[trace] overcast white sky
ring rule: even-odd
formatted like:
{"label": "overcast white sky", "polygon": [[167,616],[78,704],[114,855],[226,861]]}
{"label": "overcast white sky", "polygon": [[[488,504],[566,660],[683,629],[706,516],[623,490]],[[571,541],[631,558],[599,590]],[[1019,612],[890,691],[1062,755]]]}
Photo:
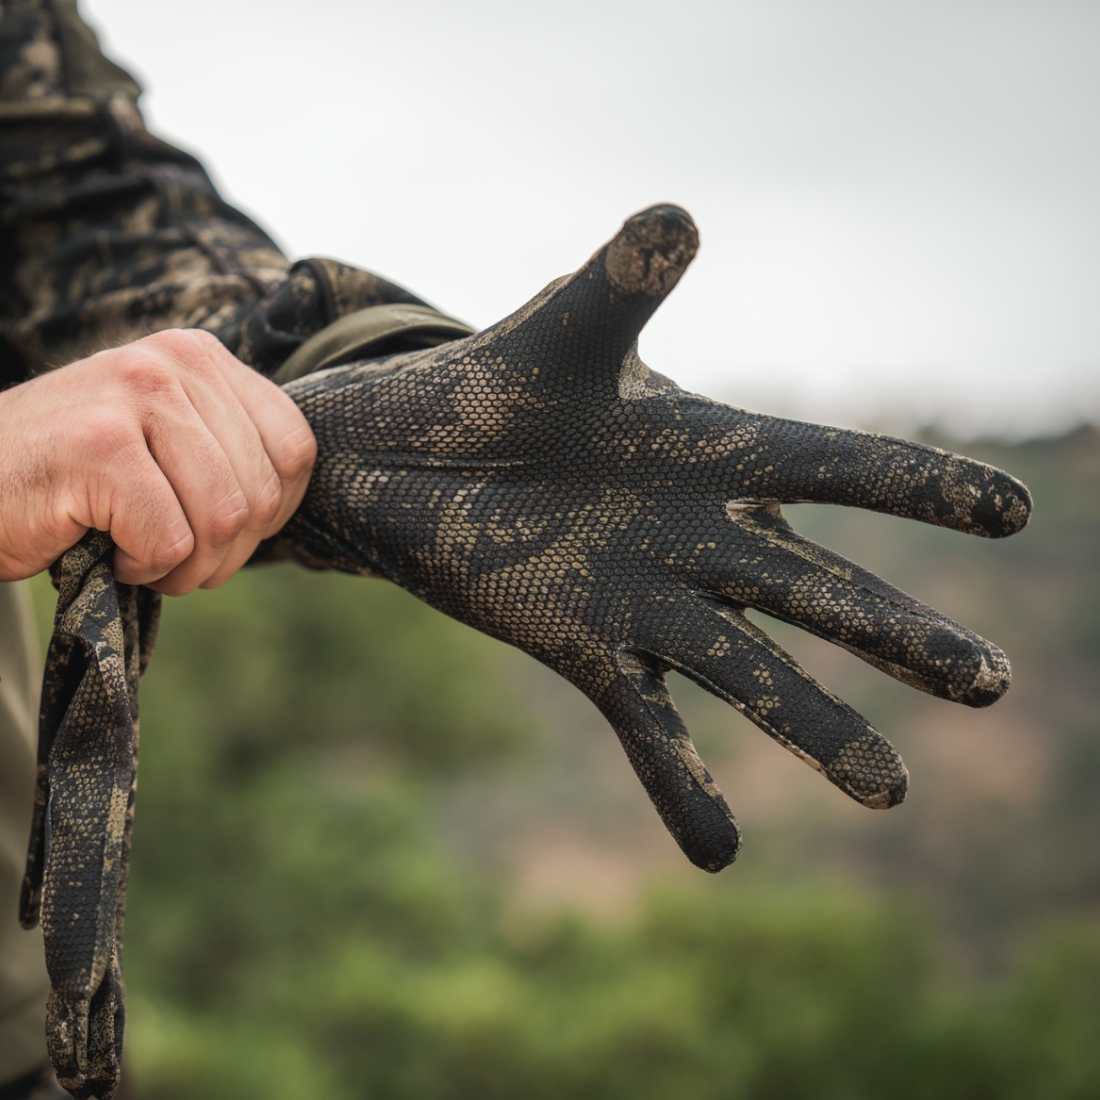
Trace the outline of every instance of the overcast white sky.
{"label": "overcast white sky", "polygon": [[484,325],[509,312],[556,275],[574,269],[635,210],[662,200],[683,204],[700,225],[703,247],[695,265],[643,335],[642,357],[687,387],[753,408],[837,423],[905,429],[933,420],[962,433],[1033,434],[1100,417],[1100,5],[1092,0],[588,0],[527,3],[522,0],[309,0],[81,0],[111,52],[144,81],[146,115],[161,133],[201,154],[228,196],[267,226],[292,256],[329,254],[383,273],[474,324]]}

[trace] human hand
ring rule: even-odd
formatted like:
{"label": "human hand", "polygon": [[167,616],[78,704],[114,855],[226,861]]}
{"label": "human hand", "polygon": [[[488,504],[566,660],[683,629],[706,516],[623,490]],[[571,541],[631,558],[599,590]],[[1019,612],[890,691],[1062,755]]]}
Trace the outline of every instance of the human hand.
{"label": "human hand", "polygon": [[699,238],[687,213],[665,205],[639,213],[575,275],[554,282],[519,311],[483,333],[433,349],[321,371],[286,386],[317,434],[320,458],[302,507],[265,552],[317,566],[385,576],[449,615],[527,651],[584,690],[614,726],[646,790],[676,840],[695,864],[713,872],[735,859],[741,840],[733,817],[694,749],[664,685],[663,673],[674,668],[725,700],[862,804],[883,809],[903,800],[909,776],[897,752],[868,722],[816,681],[744,614],[753,607],[833,641],[913,687],[975,707],[993,703],[1009,686],[1009,663],[996,647],[851,562],[798,536],[782,517],[782,502],[813,501],[865,507],[989,537],[1010,535],[1026,524],[1032,503],[1024,485],[987,465],[919,444],[753,414],[684,392],[637,359],[637,334],[692,261]]}
{"label": "human hand", "polygon": [[261,540],[277,532],[298,506],[308,485],[316,444],[305,418],[281,390],[233,357],[213,335],[197,330],[169,330],[102,352],[0,393],[0,580],[31,576],[49,565],[91,528],[110,532],[115,543],[114,574],[121,583],[144,584],[171,596],[221,584],[246,562]]}

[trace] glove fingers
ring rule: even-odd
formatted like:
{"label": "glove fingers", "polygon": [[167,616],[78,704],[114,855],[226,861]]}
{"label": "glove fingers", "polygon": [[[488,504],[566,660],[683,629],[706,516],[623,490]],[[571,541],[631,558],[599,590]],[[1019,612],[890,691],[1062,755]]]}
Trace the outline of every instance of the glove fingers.
{"label": "glove fingers", "polygon": [[40,744],[46,802],[32,838],[23,902],[23,923],[34,923],[40,908],[47,966],[52,988],[47,1009],[47,1045],[60,1081],[79,1100],[112,1096],[117,1079],[124,1017],[119,957],[132,817],[136,756],[138,680],[152,650],[160,598],[149,592],[115,584],[111,569],[112,541],[107,533],[90,531],[51,570],[59,589],[58,607],[44,684]]}
{"label": "glove fingers", "polygon": [[125,1014],[122,978],[116,945],[110,967],[98,989],[90,999],[68,1000],[56,990],[52,990],[47,1002],[46,1029],[47,1050],[60,1084],[78,1100],[101,1100],[114,1096],[120,1077]]}
{"label": "glove fingers", "polygon": [[626,221],[618,234],[574,274],[555,281],[516,312],[463,345],[463,355],[475,355],[518,368],[526,386],[535,386],[548,398],[556,391],[574,403],[582,399],[607,400],[617,398],[621,373],[636,369],[637,356],[633,349],[642,328],[682,276],[698,249],[698,232],[689,214],[677,206],[660,205],[642,211]]}
{"label": "glove fingers", "polygon": [[607,686],[589,693],[616,731],[638,777],[670,833],[694,865],[715,873],[734,861],[741,846],[740,831],[722,795],[700,759],[662,679],[665,666],[652,657],[623,647],[615,654],[614,669]]}
{"label": "glove fingers", "polygon": [[1032,504],[1027,487],[1006,473],[987,464],[927,446],[880,435],[778,420],[784,431],[782,454],[768,460],[773,469],[760,477],[761,495],[788,502],[805,501],[848,505],[910,518],[980,536],[999,538],[1018,532],[1029,520]]}
{"label": "glove fingers", "polygon": [[47,851],[41,907],[47,966],[55,992],[72,1001],[89,998],[96,990],[109,966],[115,938],[119,887],[124,875],[123,855],[134,768],[133,716],[125,660],[125,639],[110,562],[113,544],[106,533],[91,531],[62,557],[58,566],[60,592],[54,635],[78,641],[83,650],[83,660],[64,667],[64,677],[73,693],[62,708],[53,684],[62,669],[47,667],[45,698],[55,704],[43,710],[44,719],[60,719],[56,732],[47,728],[49,797],[46,813]]}
{"label": "glove fingers", "polygon": [[662,623],[662,639],[653,647],[667,663],[735,707],[778,742],[811,765],[858,802],[871,808],[887,808],[903,801],[906,793],[909,775],[898,753],[865,719],[810,676],[788,653],[745,617],[741,610],[697,596],[691,611],[685,609],[676,625]]}
{"label": "glove fingers", "polygon": [[[1029,520],[1032,505],[1028,489],[1015,478],[987,464],[921,444],[885,436],[757,415],[692,396],[650,399],[647,409],[658,430],[652,437],[680,467],[680,478],[707,495],[722,494],[736,505],[804,501],[847,505],[901,516],[986,537],[1003,537],[1019,531]],[[685,432],[684,411],[690,407],[691,430]]]}
{"label": "glove fingers", "polygon": [[843,647],[902,682],[933,695],[975,707],[989,706],[1007,691],[1012,676],[1008,659],[998,647],[852,562],[797,534],[774,507],[735,513],[735,523],[754,538],[738,540],[736,551],[720,553],[702,571],[703,587],[741,606],[753,607]]}

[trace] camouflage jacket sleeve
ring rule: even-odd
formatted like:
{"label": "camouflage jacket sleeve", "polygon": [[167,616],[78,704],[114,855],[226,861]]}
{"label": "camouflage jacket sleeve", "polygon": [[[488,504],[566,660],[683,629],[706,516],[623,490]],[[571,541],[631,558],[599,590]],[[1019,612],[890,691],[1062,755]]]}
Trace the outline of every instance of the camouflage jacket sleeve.
{"label": "camouflage jacket sleeve", "polygon": [[[223,201],[198,159],[150,134],[138,109],[139,85],[101,53],[93,33],[78,17],[74,0],[5,0],[0,36],[0,385],[20,381],[34,374],[169,327],[196,327],[212,331],[243,361],[270,375],[310,336],[346,314],[384,304],[428,308],[419,298],[377,276],[332,260],[307,260],[292,266],[267,234],[248,217]],[[440,340],[428,324],[404,324],[385,350],[420,347]]]}

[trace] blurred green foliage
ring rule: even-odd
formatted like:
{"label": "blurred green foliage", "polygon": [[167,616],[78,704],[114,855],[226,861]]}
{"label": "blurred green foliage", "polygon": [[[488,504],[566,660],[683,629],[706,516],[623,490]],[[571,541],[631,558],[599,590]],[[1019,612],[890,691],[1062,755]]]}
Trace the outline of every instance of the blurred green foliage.
{"label": "blurred green foliage", "polygon": [[[473,770],[497,769],[502,778],[537,752],[540,723],[522,696],[521,656],[444,618],[386,583],[281,568],[245,572],[221,590],[168,602],[160,644],[143,690],[143,746],[126,961],[131,1009],[129,1049],[140,1095],[159,1100],[374,1100],[783,1100],[1088,1098],[1100,1096],[1100,925],[1086,914],[1049,923],[994,983],[977,986],[945,952],[926,911],[906,893],[854,887],[830,873],[789,876],[749,863],[697,885],[656,884],[634,913],[601,921],[574,913],[535,913],[517,905],[508,877],[457,853],[438,810],[446,789]],[[1048,836],[1076,836],[1075,868],[1089,850],[1100,752],[1087,724],[1069,736],[1051,790],[1059,799]],[[1095,549],[1096,500],[1055,505],[1059,547],[1084,562]],[[1072,644],[1095,655],[1095,588],[1066,603]],[[1054,482],[1067,464],[1046,450],[1028,463],[1044,482],[1040,499],[1065,501]],[[1040,572],[1046,559],[1021,538],[1018,568]]]}

